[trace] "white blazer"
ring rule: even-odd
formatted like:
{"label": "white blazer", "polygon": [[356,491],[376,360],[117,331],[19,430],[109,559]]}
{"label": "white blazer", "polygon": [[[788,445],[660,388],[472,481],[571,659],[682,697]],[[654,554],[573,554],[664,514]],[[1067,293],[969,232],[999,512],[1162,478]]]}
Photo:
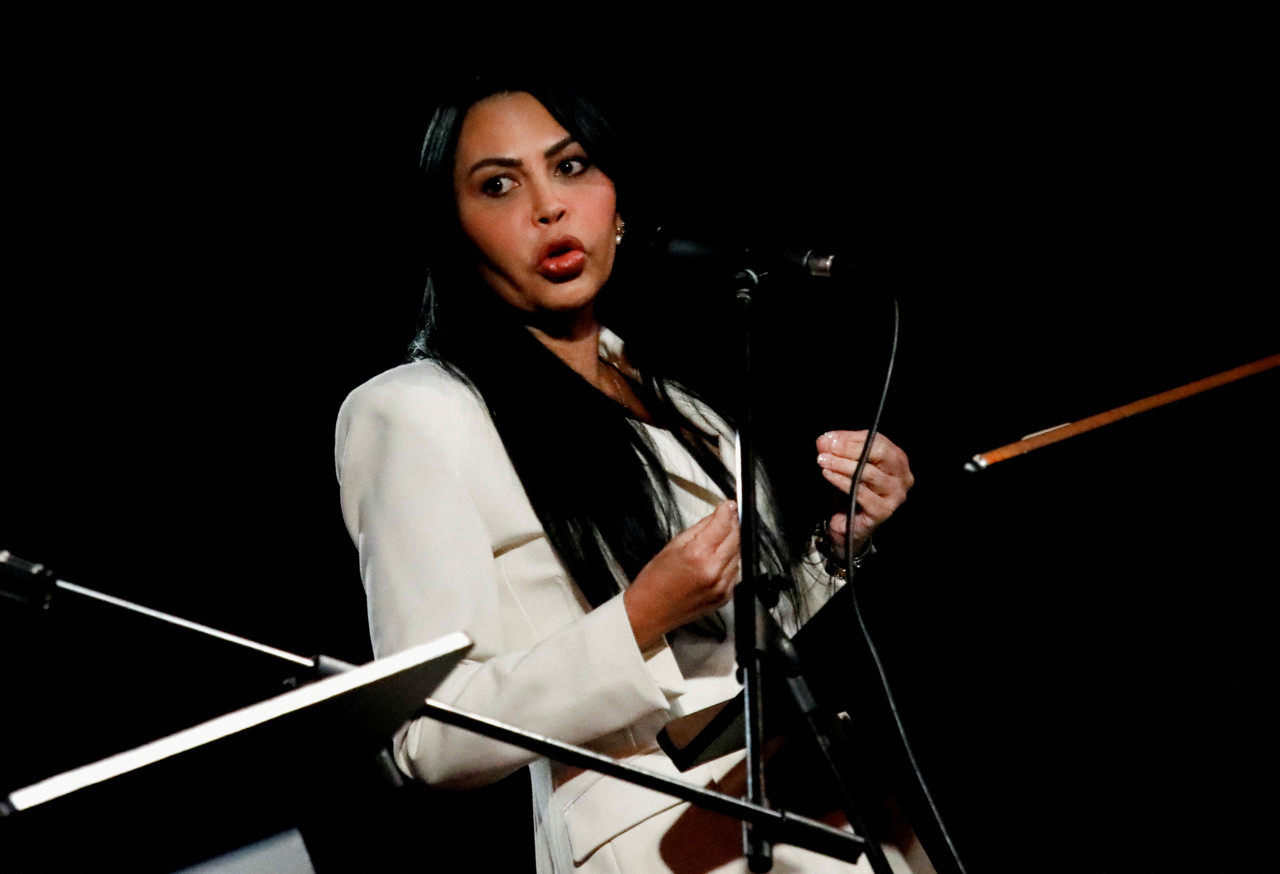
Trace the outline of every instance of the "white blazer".
{"label": "white blazer", "polygon": [[[433,362],[415,362],[386,371],[353,391],[342,406],[337,426],[336,461],[344,519],[358,552],[376,658],[461,629],[475,641],[469,656],[434,692],[435,699],[702,786],[711,785],[742,758],[729,756],[681,775],[657,747],[656,734],[667,721],[737,695],[731,615],[725,617],[730,636],[724,643],[678,630],[644,653],[636,646],[621,595],[592,611],[552,549],[483,404],[474,390]],[[424,718],[406,725],[396,736],[395,757],[403,771],[434,786],[463,788],[487,784],[531,763],[539,871],[580,871],[604,845],[641,822],[681,804],[667,795],[541,759],[529,752]],[[724,496],[670,433],[646,425],[673,485],[686,525],[706,516]],[[721,455],[734,470],[734,440],[717,417],[685,398],[678,402],[694,422],[720,438]],[[806,599],[814,609],[835,590],[829,577],[815,574],[806,584]],[[616,337],[604,335],[602,353],[616,354]],[[600,870],[626,870],[602,859]],[[784,627],[795,625],[791,616],[782,615]]]}

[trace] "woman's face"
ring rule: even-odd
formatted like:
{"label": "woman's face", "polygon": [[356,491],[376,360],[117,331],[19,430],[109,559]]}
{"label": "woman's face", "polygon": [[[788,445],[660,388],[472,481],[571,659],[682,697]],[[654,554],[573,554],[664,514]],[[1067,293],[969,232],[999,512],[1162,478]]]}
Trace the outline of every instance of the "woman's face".
{"label": "woman's face", "polygon": [[612,273],[619,220],[613,183],[535,97],[524,92],[497,94],[475,104],[465,116],[457,143],[453,179],[457,211],[462,229],[479,251],[478,269],[486,282],[509,304],[530,314],[591,314],[594,298]]}

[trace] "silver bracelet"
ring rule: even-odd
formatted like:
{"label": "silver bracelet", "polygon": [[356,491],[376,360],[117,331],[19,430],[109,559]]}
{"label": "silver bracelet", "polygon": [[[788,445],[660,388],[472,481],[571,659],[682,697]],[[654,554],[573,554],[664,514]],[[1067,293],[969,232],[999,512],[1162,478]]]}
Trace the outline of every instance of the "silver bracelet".
{"label": "silver bracelet", "polygon": [[[824,559],[824,569],[830,575],[842,580],[848,579],[849,569],[845,567],[843,556],[829,538],[827,524],[820,521],[815,528],[813,537],[815,546]],[[864,561],[876,552],[872,537],[869,537],[860,552],[852,558],[851,563],[853,572],[859,570]]]}

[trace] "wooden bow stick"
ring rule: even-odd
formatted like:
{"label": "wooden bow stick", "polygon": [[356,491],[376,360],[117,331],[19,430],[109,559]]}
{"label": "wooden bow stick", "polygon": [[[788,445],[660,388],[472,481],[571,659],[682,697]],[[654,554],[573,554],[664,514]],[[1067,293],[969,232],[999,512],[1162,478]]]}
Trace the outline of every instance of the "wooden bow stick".
{"label": "wooden bow stick", "polygon": [[1076,422],[1068,423],[1028,435],[1018,441],[975,456],[965,464],[965,469],[972,472],[982,470],[995,463],[1080,434],[1154,408],[1168,404],[1266,370],[1280,366],[1280,353],[1253,362],[1089,417]]}

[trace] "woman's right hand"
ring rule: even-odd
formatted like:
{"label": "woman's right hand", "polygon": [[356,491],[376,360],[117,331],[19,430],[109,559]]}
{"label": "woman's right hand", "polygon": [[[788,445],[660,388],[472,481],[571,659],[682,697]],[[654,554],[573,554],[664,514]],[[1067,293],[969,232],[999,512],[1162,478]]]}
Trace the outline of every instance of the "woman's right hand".
{"label": "woman's right hand", "polygon": [[673,538],[639,573],[624,594],[624,601],[635,638],[641,649],[647,648],[668,632],[708,614],[730,602],[740,574],[740,538],[736,503],[726,500],[713,512]]}

